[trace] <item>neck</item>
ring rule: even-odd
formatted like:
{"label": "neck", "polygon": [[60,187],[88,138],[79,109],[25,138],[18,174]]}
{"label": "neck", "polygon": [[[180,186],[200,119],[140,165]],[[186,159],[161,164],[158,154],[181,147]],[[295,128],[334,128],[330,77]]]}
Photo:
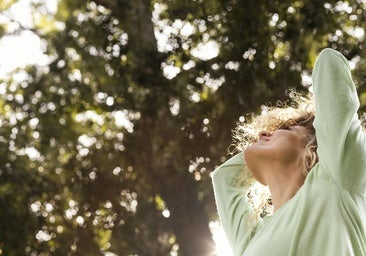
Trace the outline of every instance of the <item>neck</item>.
{"label": "neck", "polygon": [[292,186],[288,187],[273,186],[269,186],[270,191],[272,200],[273,208],[273,212],[275,212],[283,205],[291,199],[297,192],[300,189],[301,185],[297,185],[293,184]]}
{"label": "neck", "polygon": [[298,191],[303,184],[305,179],[302,173],[302,166],[292,166],[286,171],[276,172],[278,173],[272,171],[273,175],[267,179],[267,184],[269,188],[271,194],[273,207],[274,207],[273,211],[276,212],[279,208],[293,197]]}

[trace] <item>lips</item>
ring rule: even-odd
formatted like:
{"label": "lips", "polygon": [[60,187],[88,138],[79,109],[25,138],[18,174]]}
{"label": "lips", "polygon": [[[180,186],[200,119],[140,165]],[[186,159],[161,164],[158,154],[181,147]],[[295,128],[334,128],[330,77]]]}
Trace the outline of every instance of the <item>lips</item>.
{"label": "lips", "polygon": [[266,143],[270,141],[268,140],[261,139],[261,140],[256,141],[255,144],[260,143]]}
{"label": "lips", "polygon": [[270,138],[268,137],[262,137],[262,138],[257,141],[270,141]]}

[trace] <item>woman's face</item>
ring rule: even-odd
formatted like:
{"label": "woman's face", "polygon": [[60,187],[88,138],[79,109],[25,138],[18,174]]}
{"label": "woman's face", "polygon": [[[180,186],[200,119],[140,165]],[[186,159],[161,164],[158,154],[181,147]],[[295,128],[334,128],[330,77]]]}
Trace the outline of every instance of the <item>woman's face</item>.
{"label": "woman's face", "polygon": [[269,169],[272,173],[275,175],[279,173],[273,173],[283,170],[288,170],[288,167],[300,165],[304,160],[303,155],[306,147],[305,136],[307,132],[306,128],[302,126],[298,126],[294,126],[279,128],[272,133],[266,132],[260,132],[257,141],[245,149],[244,153],[247,166],[257,180],[266,186],[266,179],[265,181]]}

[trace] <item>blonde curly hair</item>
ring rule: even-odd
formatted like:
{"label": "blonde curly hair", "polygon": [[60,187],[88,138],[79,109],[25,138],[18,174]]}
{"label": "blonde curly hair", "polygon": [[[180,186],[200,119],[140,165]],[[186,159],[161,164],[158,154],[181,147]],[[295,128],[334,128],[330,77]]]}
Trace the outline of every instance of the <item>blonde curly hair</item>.
{"label": "blonde curly hair", "polygon": [[304,172],[305,176],[316,163],[318,159],[316,153],[317,143],[315,135],[315,130],[313,126],[315,115],[314,105],[311,96],[307,96],[305,97],[298,93],[292,91],[289,95],[291,99],[289,103],[283,103],[279,102],[275,107],[263,106],[260,115],[252,115],[247,118],[240,118],[244,120],[238,122],[237,126],[233,132],[233,143],[234,151],[242,152],[246,147],[254,142],[258,139],[258,135],[260,131],[267,131],[271,133],[278,129],[286,129],[292,126],[302,126],[306,128],[307,132],[304,136],[305,148],[315,153],[310,161],[305,161]]}

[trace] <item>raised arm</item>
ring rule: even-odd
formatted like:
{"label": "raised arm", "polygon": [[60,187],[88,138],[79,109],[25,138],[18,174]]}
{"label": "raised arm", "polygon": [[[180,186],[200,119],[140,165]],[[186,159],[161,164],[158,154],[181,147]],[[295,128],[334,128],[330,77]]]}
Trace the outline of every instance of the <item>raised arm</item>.
{"label": "raised arm", "polygon": [[349,188],[363,191],[366,183],[366,139],[357,115],[357,111],[359,107],[359,102],[355,86],[352,79],[349,65],[345,57],[340,53],[331,49],[324,49],[320,54],[315,64],[314,70],[312,75],[315,98],[316,117],[314,123],[318,145],[319,164],[328,172],[335,182]]}
{"label": "raised arm", "polygon": [[[250,184],[244,184],[247,182],[243,178],[244,158],[243,154],[240,153],[227,161],[215,170],[213,174],[213,181],[216,203],[221,223],[233,250],[234,255],[242,255],[248,243],[252,231],[256,224],[255,213],[246,195],[248,191]],[[239,186],[241,182],[243,186]]]}

